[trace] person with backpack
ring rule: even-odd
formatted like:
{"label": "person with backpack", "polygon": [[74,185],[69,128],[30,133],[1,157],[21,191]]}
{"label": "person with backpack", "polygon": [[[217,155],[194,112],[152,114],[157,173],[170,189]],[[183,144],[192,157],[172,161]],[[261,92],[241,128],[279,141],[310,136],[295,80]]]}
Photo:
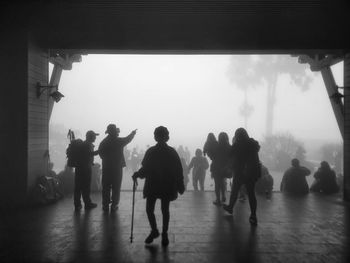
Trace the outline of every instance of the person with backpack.
{"label": "person with backpack", "polygon": [[238,128],[235,132],[235,140],[233,145],[232,145],[230,154],[232,162],[232,166],[234,174],[231,193],[229,203],[228,205],[223,205],[224,210],[231,214],[233,213],[233,208],[236,202],[238,197],[239,191],[242,185],[245,185],[248,196],[251,213],[249,220],[251,225],[257,225],[256,208],[257,210],[257,202],[255,194],[255,184],[257,180],[261,177],[261,166],[258,154],[260,147],[259,143],[254,139],[249,137],[247,131],[243,128]]}
{"label": "person with backpack", "polygon": [[[118,208],[120,197],[120,192],[122,180],[122,170],[126,165],[125,159],[124,155],[123,150],[126,145],[131,142],[137,132],[134,129],[127,137],[119,138],[120,129],[114,124],[109,124],[107,128],[105,133],[108,134],[99,145],[99,154],[102,160],[102,199],[103,211],[108,212],[110,203],[112,203],[110,208],[111,212],[115,212]],[[112,197],[110,196],[112,191]]]}
{"label": "person with backpack", "polygon": [[156,140],[157,144],[147,150],[142,161],[142,166],[132,177],[135,182],[139,178],[145,178],[145,182],[143,191],[143,195],[146,200],[146,211],[151,228],[151,232],[145,241],[146,245],[152,243],[155,238],[159,237],[160,234],[157,227],[156,218],[154,214],[156,200],[161,199],[161,209],[163,217],[162,245],[165,246],[169,245],[168,230],[170,215],[169,210],[170,202],[176,200],[179,194],[183,194],[185,190],[182,165],[178,154],[174,148],[168,146],[167,142],[169,139],[169,132],[167,128],[163,126],[158,126],[154,132],[154,139]]}
{"label": "person with backpack", "polygon": [[98,134],[91,130],[86,133],[86,140],[81,143],[78,150],[79,154],[76,158],[74,190],[74,202],[75,210],[79,211],[82,207],[81,202],[81,196],[84,202],[85,209],[91,209],[97,207],[97,204],[92,202],[90,196],[90,192],[92,172],[92,168],[94,161],[94,156],[98,154],[98,151],[94,151],[94,147],[93,143],[94,143]]}

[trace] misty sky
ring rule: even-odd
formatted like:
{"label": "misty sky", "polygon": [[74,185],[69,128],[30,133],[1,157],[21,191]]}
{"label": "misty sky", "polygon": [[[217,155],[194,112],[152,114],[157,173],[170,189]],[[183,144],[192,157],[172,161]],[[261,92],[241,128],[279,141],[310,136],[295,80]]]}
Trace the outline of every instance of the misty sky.
{"label": "misty sky", "polygon": [[[106,126],[110,123],[115,123],[121,130],[121,136],[127,136],[134,128],[139,130],[129,148],[136,147],[144,148],[147,144],[154,145],[153,132],[154,128],[160,125],[167,126],[170,132],[169,144],[176,147],[181,144],[189,146],[192,151],[198,147],[202,147],[208,133],[213,131],[216,135],[224,130],[232,137],[236,128],[244,126],[244,118],[238,113],[244,99],[243,91],[230,82],[228,75],[229,66],[232,56],[226,55],[84,55],[81,63],[74,63],[72,71],[64,71],[58,88],[65,96],[60,102],[55,104],[51,119],[51,124],[63,124],[67,129],[80,130],[83,136],[87,130],[92,129],[100,134],[96,141],[96,145],[103,139]],[[299,140],[316,139],[339,142],[341,138],[322,78],[320,73],[306,72],[314,78],[309,89],[305,91],[290,84],[289,75],[280,75],[277,86],[277,100],[275,110],[274,132],[290,132]],[[249,103],[254,105],[254,110],[248,122],[248,131],[251,136],[262,139],[265,132],[266,108],[266,87],[261,86],[248,90]],[[343,65],[339,64],[332,68],[338,85],[343,87]]]}

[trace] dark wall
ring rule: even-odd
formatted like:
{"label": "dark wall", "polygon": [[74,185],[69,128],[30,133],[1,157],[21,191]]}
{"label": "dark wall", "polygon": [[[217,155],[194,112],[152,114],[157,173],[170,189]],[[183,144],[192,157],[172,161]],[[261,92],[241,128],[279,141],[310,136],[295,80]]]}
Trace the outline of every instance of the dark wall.
{"label": "dark wall", "polygon": [[27,142],[27,135],[28,129],[27,124],[28,108],[27,95],[28,97],[27,84],[28,69],[27,42],[27,34],[23,32],[16,32],[16,34],[8,35],[7,39],[0,40],[0,86],[1,90],[0,103],[0,205],[15,204],[23,202],[25,198],[27,186],[27,171],[28,165]]}
{"label": "dark wall", "polygon": [[27,186],[29,191],[35,183],[38,176],[47,174],[48,165],[48,155],[47,157],[49,135],[48,126],[49,118],[48,107],[49,103],[48,98],[51,91],[47,90],[43,92],[39,99],[36,94],[36,86],[39,81],[43,85],[48,85],[48,50],[39,47],[39,46],[35,41],[31,39],[28,44],[28,94],[27,92],[28,98],[28,173]]}

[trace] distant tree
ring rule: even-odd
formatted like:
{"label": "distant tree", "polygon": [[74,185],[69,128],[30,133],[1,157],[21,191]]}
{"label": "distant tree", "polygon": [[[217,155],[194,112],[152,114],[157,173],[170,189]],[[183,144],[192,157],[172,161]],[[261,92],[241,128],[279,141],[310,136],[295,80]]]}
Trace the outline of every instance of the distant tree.
{"label": "distant tree", "polygon": [[265,85],[267,88],[267,98],[266,103],[267,103],[266,126],[266,135],[271,135],[273,130],[274,110],[276,99],[276,90],[279,77],[283,74],[288,74],[290,78],[291,83],[301,88],[303,91],[309,88],[312,78],[307,74],[308,68],[305,64],[298,63],[297,58],[286,55],[238,55],[232,57],[228,72],[229,76],[231,82],[236,84],[238,88],[243,89],[253,88]]}
{"label": "distant tree", "polygon": [[291,159],[296,158],[302,158],[301,163],[305,162],[305,150],[302,143],[294,138],[294,136],[289,133],[283,133],[279,134],[266,136],[261,144],[261,158],[264,165],[273,170],[281,171],[285,171],[289,166],[290,168]]}

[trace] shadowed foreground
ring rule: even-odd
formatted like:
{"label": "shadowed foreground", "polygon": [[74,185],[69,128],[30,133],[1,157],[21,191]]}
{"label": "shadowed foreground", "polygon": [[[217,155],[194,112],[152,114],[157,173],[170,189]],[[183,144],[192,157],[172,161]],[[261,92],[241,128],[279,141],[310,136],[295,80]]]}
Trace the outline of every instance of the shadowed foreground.
{"label": "shadowed foreground", "polygon": [[[100,195],[93,195],[92,199],[100,205],[91,211],[73,212],[73,199],[67,198],[51,206],[23,211],[0,213],[0,262],[168,262],[334,262],[346,262],[350,260],[350,253],[346,248],[350,246],[349,213],[349,204],[345,203],[340,195],[326,196],[311,194],[306,197],[293,198],[275,192],[271,200],[258,196],[258,217],[259,223],[256,228],[250,226],[248,221],[249,213],[248,201],[238,202],[233,217],[225,213],[222,209],[212,205],[215,193],[209,192],[200,193],[187,192],[171,205],[170,210],[171,216],[169,228],[169,237],[170,243],[168,249],[163,249],[159,238],[151,245],[147,247],[143,243],[150,230],[145,211],[145,202],[140,191],[136,193],[134,243],[130,244],[131,204],[132,192],[122,192],[120,209],[114,214],[102,214]],[[157,227],[161,230],[160,201],[156,203]]]}

